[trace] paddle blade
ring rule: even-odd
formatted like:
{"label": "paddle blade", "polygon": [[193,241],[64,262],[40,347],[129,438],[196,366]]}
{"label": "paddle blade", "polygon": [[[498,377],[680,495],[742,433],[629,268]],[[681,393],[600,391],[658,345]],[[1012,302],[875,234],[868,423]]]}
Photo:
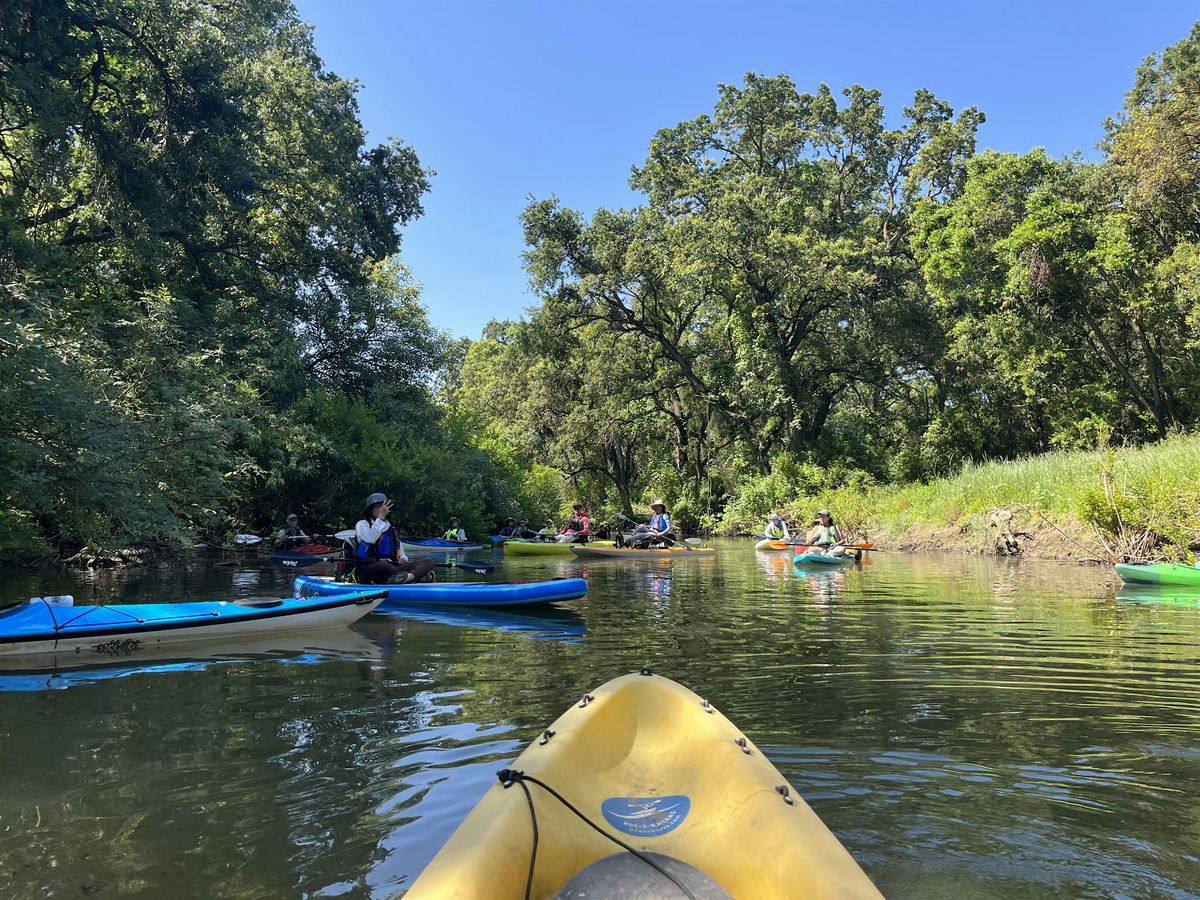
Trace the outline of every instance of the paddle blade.
{"label": "paddle blade", "polygon": [[491,574],[495,571],[495,567],[487,564],[467,563],[459,563],[458,567],[465,570],[473,573],[482,575]]}
{"label": "paddle blade", "polygon": [[343,541],[348,541],[354,539],[356,536],[356,532],[351,529],[338,532],[333,536],[337,539]]}
{"label": "paddle blade", "polygon": [[483,575],[493,573],[496,567],[486,564],[455,560],[451,560],[443,563],[435,563],[434,566],[439,568],[456,569],[462,569],[477,574]]}

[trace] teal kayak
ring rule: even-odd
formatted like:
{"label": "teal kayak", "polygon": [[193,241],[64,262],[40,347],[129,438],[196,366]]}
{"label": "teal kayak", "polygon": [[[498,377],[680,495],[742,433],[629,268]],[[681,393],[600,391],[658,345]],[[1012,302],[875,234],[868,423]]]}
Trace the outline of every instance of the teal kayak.
{"label": "teal kayak", "polygon": [[847,556],[832,556],[821,553],[802,553],[795,556],[792,562],[797,565],[810,565],[839,566],[849,562],[853,562],[854,558]]}
{"label": "teal kayak", "polygon": [[1171,585],[1200,587],[1200,568],[1176,563],[1122,563],[1115,566],[1116,571],[1124,583],[1132,585]]}

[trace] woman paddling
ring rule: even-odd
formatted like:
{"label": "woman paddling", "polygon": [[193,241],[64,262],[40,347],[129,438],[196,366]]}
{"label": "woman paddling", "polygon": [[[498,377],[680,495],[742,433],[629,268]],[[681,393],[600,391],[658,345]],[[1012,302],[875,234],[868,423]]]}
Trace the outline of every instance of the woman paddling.
{"label": "woman paddling", "polygon": [[434,561],[429,559],[408,559],[388,520],[393,504],[384,494],[376,492],[367,498],[363,516],[355,526],[355,577],[358,582],[366,584],[405,583],[423,580],[433,581]]}
{"label": "woman paddling", "polygon": [[771,513],[768,524],[764,530],[764,535],[767,539],[774,540],[790,540],[790,534],[786,521],[777,513]]}
{"label": "woman paddling", "polygon": [[839,531],[828,509],[819,510],[817,521],[807,539],[808,546],[821,548],[828,555],[841,555],[842,549],[839,545],[842,539]]}
{"label": "woman paddling", "polygon": [[655,539],[671,540],[672,523],[665,504],[662,500],[657,500],[649,505],[653,514],[648,524],[636,526],[629,540],[633,544],[643,544]]}

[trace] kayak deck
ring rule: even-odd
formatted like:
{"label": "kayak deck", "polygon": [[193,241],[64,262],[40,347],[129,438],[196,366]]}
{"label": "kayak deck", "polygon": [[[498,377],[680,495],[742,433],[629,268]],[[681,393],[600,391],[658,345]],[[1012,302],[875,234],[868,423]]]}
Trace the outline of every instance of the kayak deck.
{"label": "kayak deck", "polygon": [[[400,585],[379,585],[370,589],[386,593],[385,605],[442,605],[492,607],[529,606],[575,600],[587,594],[587,581],[581,578],[564,578],[535,582],[513,583],[450,582],[419,583]],[[331,579],[311,576],[298,576],[294,583],[294,596],[337,596],[364,590],[368,586],[335,582]]]}
{"label": "kayak deck", "polygon": [[426,538],[405,538],[400,540],[400,544],[406,551],[423,552],[447,552],[451,553],[483,550],[483,545],[479,543],[469,542],[464,543],[442,539]]}
{"label": "kayak deck", "polygon": [[1200,568],[1176,563],[1123,563],[1115,565],[1115,570],[1124,583],[1136,585],[1167,585],[1200,587]]}
{"label": "kayak deck", "polygon": [[[662,877],[637,857],[630,859],[606,834],[673,864],[667,868],[687,870],[738,898],[769,897],[879,898],[879,893],[847,851],[754,744],[725,717],[687,688],[646,671],[612,680],[575,703],[504,771],[509,783],[494,783],[405,895],[410,898],[524,897],[533,847],[530,802],[533,806],[539,837],[529,897],[617,895],[583,889],[581,872],[602,860],[600,867],[625,863],[626,874],[639,882],[618,895],[635,896]],[[590,828],[530,776],[558,792],[601,831]],[[607,877],[598,872],[589,887]]]}

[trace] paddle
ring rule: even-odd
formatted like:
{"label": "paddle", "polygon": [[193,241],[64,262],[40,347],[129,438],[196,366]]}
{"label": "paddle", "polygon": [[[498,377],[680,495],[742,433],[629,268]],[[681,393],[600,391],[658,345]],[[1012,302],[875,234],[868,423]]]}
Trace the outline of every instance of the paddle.
{"label": "paddle", "polygon": [[482,563],[473,563],[468,561],[456,562],[455,561],[444,563],[435,563],[434,567],[452,569],[459,568],[473,573],[483,575],[495,573],[495,567],[491,565]]}
{"label": "paddle", "polygon": [[[844,550],[873,551],[877,550],[872,543],[865,543],[861,544],[837,544],[833,547],[840,547]],[[825,551],[832,548],[823,548],[816,545],[800,544],[797,544],[793,546],[797,554],[805,553],[811,549],[829,555]]]}
{"label": "paddle", "polygon": [[667,541],[676,546],[680,546],[689,551],[703,546],[703,542],[696,538],[685,538],[682,542],[660,534],[660,538]]}

